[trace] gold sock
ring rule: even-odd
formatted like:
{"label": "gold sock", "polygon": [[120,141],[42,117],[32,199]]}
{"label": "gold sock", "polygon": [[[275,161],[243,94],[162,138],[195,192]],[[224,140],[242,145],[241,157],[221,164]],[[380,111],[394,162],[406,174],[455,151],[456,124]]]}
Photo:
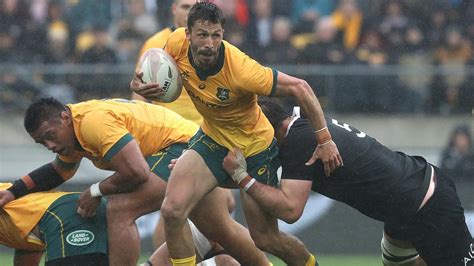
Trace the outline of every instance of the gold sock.
{"label": "gold sock", "polygon": [[305,265],[306,266],[316,266],[316,259],[314,255],[312,254],[310,254],[310,256],[308,260]]}
{"label": "gold sock", "polygon": [[194,255],[192,256],[187,258],[175,259],[171,258],[172,265],[175,266],[195,266],[196,264],[196,255]]}

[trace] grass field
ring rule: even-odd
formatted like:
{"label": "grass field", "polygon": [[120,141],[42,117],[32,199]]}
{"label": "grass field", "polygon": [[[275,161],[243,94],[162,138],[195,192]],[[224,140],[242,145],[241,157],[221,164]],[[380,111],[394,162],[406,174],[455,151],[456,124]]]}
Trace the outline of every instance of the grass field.
{"label": "grass field", "polygon": [[[373,256],[353,256],[331,255],[318,255],[318,261],[320,266],[377,266],[381,265],[379,257]],[[13,253],[0,253],[0,266],[8,266],[13,265]],[[279,260],[275,258],[271,258],[271,260],[275,266],[284,266],[285,264]],[[143,255],[140,260],[142,262],[147,260],[147,256]]]}

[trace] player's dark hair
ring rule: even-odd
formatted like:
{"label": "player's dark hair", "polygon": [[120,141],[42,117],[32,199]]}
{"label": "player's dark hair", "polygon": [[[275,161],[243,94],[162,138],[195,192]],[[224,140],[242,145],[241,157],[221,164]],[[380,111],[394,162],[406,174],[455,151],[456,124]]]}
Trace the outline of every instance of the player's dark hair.
{"label": "player's dark hair", "polygon": [[258,102],[263,112],[270,122],[275,130],[276,130],[280,127],[282,122],[286,119],[291,116],[284,108],[277,104],[266,98],[259,97]]}
{"label": "player's dark hair", "polygon": [[225,24],[225,19],[221,9],[213,3],[204,1],[203,2],[199,2],[193,5],[189,12],[188,17],[187,23],[187,27],[191,32],[191,29],[197,21],[209,21],[214,24],[220,23],[223,28]]}
{"label": "player's dark hair", "polygon": [[31,104],[26,111],[24,119],[24,126],[27,132],[31,133],[37,130],[41,124],[45,121],[49,121],[61,118],[61,112],[66,110],[65,106],[55,98],[50,97],[48,98],[41,98]]}

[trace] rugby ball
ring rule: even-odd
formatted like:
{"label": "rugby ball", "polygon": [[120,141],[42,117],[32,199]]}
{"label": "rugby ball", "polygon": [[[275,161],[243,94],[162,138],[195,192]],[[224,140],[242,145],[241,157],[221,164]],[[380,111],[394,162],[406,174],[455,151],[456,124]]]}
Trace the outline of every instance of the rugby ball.
{"label": "rugby ball", "polygon": [[158,48],[149,49],[141,56],[139,65],[141,70],[139,71],[143,73],[142,80],[146,83],[158,83],[165,93],[160,96],[149,99],[152,100],[169,103],[174,101],[180,96],[182,88],[182,81],[175,61],[165,50]]}

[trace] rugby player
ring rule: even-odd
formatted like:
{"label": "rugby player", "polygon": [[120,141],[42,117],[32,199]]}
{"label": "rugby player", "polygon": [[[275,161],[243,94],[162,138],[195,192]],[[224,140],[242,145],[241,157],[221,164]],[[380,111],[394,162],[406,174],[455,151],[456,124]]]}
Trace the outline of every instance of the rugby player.
{"label": "rugby player", "polygon": [[318,144],[313,133],[313,128],[308,120],[297,115],[291,116],[280,107],[269,101],[261,101],[261,108],[274,127],[280,150],[279,156],[282,164],[282,174],[281,185],[279,189],[257,181],[247,174],[245,159],[237,148],[225,158],[223,166],[236,182],[249,182],[247,193],[271,214],[289,223],[295,222],[302,215],[310,190],[345,203],[371,218],[384,222],[384,231],[381,243],[383,265],[425,265],[453,266],[460,265],[473,265],[474,250],[472,238],[465,222],[464,212],[457,194],[453,180],[423,158],[392,151],[358,129],[333,119],[327,119],[328,128],[344,159],[344,165],[333,172],[330,176],[326,175],[321,162],[317,162],[311,166],[304,165],[306,158]]}
{"label": "rugby player", "polygon": [[[164,48],[168,38],[175,29],[186,26],[187,18],[190,9],[197,0],[174,0],[171,6],[171,10],[173,21],[173,26],[167,27],[165,28],[146,40],[139,53],[139,59],[149,48]],[[153,103],[170,109],[181,115],[181,116],[198,124],[202,124],[202,117],[194,106],[191,99],[185,89],[183,89],[179,98],[171,103],[165,103],[157,101],[150,101]],[[165,242],[164,229],[164,225],[160,218],[153,235],[153,245],[157,248]],[[227,201],[229,208],[229,212],[233,211],[235,204],[235,200],[230,190],[225,190]],[[147,99],[133,92],[132,93],[132,99],[148,101]]]}
{"label": "rugby player", "polygon": [[[79,193],[72,193],[55,191],[32,193],[9,202],[0,211],[0,243],[15,249],[14,266],[32,265],[38,265],[45,250],[45,261],[47,266],[95,265],[99,266],[108,265],[107,246],[107,227],[105,199],[102,199],[94,217],[90,218],[83,218],[76,212],[77,202],[79,198]],[[241,265],[230,256],[223,254],[224,250],[218,243],[207,240],[191,221],[190,223],[191,229],[196,245],[197,252],[200,256],[199,261],[204,258],[213,257],[200,264],[209,266],[212,261],[216,265]],[[148,265],[170,265],[170,261],[165,244],[153,254]],[[10,183],[0,183],[0,189],[7,189],[13,185]]]}
{"label": "rugby player", "polygon": [[[106,214],[105,200],[101,200],[100,204],[96,211],[96,215],[92,218],[81,218],[76,211],[77,201],[79,197],[79,193],[70,193],[55,191],[33,193],[9,202],[0,209],[0,243],[15,249],[14,266],[32,265],[38,265],[45,250],[45,265],[50,266],[91,265],[104,266],[108,265],[107,247]],[[7,189],[13,185],[10,183],[0,183],[0,189]]]}
{"label": "rugby player", "polygon": [[[222,169],[222,162],[228,150],[235,146],[243,150],[253,173],[263,182],[277,186],[276,167],[278,165],[276,144],[273,139],[273,130],[269,122],[257,105],[257,95],[294,96],[306,113],[310,114],[312,127],[322,130],[315,134],[320,144],[325,144],[318,147],[313,155],[308,157],[308,164],[312,164],[317,159],[322,159],[328,174],[342,164],[342,160],[326,126],[322,109],[312,89],[304,80],[298,79],[259,64],[232,45],[222,40],[224,32],[224,18],[222,12],[215,4],[207,2],[195,3],[189,12],[186,29],[182,28],[176,30],[169,36],[165,49],[176,61],[186,90],[204,120],[199,131],[189,143],[189,149],[180,158],[171,174],[161,214],[164,219],[167,243],[174,265],[195,265],[195,255],[190,234],[182,230],[189,213],[203,196],[217,186],[231,186],[235,183]],[[257,242],[258,247],[281,258],[289,265],[315,265],[315,259],[301,242],[292,236],[282,233],[274,235],[273,244]],[[247,194],[241,194],[250,234],[254,237],[265,229],[278,228],[277,220],[264,211]],[[145,98],[152,99],[162,94],[161,84],[144,84],[140,79],[142,73],[136,73],[131,83],[131,89]]]}
{"label": "rugby player", "polygon": [[[0,206],[14,199],[32,192],[49,190],[61,184],[74,175],[83,157],[90,159],[97,168],[115,171],[111,176],[93,185],[81,194],[77,210],[83,217],[93,217],[102,195],[107,196],[108,200],[107,211],[109,243],[109,259],[111,265],[136,265],[140,247],[139,236],[134,221],[142,215],[160,209],[165,194],[166,182],[170,172],[167,166],[170,160],[178,157],[187,146],[187,142],[198,129],[196,124],[165,108],[140,101],[133,101],[120,99],[94,100],[73,104],[64,105],[52,98],[43,98],[33,103],[26,112],[24,123],[27,131],[33,139],[58,155],[54,161],[39,168],[15,182],[9,189],[0,191]],[[223,192],[217,190],[208,194],[201,202],[195,213],[190,217],[196,225],[209,239],[217,241],[235,258],[243,264],[252,265],[269,265],[264,253],[258,250],[245,229],[230,217]],[[205,213],[206,208],[214,209],[212,213]],[[185,230],[190,230],[186,224]]]}

